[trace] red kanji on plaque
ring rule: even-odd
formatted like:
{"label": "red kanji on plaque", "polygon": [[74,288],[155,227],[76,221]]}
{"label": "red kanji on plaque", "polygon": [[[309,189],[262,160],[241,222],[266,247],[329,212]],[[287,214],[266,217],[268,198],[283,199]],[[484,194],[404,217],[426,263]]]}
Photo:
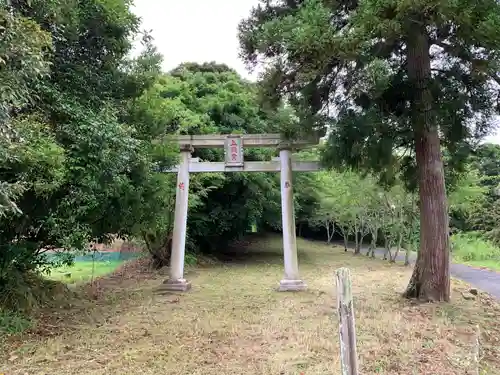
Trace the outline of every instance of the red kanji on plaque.
{"label": "red kanji on plaque", "polygon": [[290,183],[287,181],[285,181],[284,187],[287,188],[291,187],[290,186]]}
{"label": "red kanji on plaque", "polygon": [[185,185],[182,181],[181,184],[180,182],[178,186],[179,188],[179,189],[183,191],[185,186]]}
{"label": "red kanji on plaque", "polygon": [[230,138],[226,140],[225,147],[225,156],[226,162],[230,166],[235,166],[243,164],[243,155],[242,142],[241,137],[238,136],[233,139]]}

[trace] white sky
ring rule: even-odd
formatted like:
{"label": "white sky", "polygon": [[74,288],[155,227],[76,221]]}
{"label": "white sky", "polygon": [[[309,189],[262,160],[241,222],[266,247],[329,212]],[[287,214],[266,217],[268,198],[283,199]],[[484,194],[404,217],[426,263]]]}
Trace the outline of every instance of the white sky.
{"label": "white sky", "polygon": [[[142,28],[151,31],[157,47],[164,57],[164,68],[167,72],[183,62],[205,62],[214,61],[225,64],[234,69],[246,78],[254,78],[255,74],[250,74],[238,56],[239,46],[237,35],[237,27],[241,19],[247,17],[251,8],[257,4],[259,0],[135,0],[134,12],[142,19]],[[489,137],[486,141],[500,144],[500,132],[496,135]]]}
{"label": "white sky", "polygon": [[223,63],[236,70],[247,79],[252,77],[241,60],[238,58],[239,44],[237,36],[237,26],[242,19],[248,16],[252,7],[258,4],[258,0],[135,0],[134,13],[142,18],[142,29],[151,30],[157,47],[164,57],[164,70],[169,70],[184,62],[207,62],[214,61]]}

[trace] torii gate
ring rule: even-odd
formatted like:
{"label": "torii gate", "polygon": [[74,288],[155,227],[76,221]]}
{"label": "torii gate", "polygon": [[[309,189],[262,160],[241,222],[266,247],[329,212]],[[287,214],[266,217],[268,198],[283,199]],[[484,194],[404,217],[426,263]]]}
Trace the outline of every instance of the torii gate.
{"label": "torii gate", "polygon": [[[297,291],[306,289],[304,281],[299,277],[293,200],[292,171],[316,171],[320,169],[319,162],[315,161],[291,161],[292,149],[299,149],[318,144],[319,138],[311,141],[303,140],[291,142],[285,140],[278,134],[247,134],[243,135],[208,135],[178,136],[176,140],[180,147],[180,165],[165,172],[178,172],[177,180],[176,199],[169,277],[159,289],[169,291],[188,291],[192,285],[184,277],[184,262],[188,211],[189,181],[190,173],[207,172],[280,172],[281,184],[282,225],[284,258],[284,277],[280,282],[278,291]],[[244,162],[244,147],[278,147],[280,154],[279,158],[275,158],[271,161]],[[191,154],[195,148],[221,148],[225,148],[225,162],[200,162],[198,158],[191,160]]]}

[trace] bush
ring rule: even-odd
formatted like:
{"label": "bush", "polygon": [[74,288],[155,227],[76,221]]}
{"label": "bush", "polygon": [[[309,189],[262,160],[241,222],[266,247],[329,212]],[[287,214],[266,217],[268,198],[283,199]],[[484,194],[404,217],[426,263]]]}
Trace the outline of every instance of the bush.
{"label": "bush", "polygon": [[463,261],[469,262],[470,261],[500,261],[500,247],[495,246],[495,244],[487,239],[481,234],[477,232],[468,232],[466,233],[458,233],[451,236],[451,243],[454,257]]}

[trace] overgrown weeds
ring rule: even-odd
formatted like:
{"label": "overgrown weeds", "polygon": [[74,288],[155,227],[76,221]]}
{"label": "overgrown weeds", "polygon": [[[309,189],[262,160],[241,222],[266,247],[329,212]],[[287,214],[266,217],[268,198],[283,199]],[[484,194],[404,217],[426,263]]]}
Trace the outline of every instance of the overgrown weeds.
{"label": "overgrown weeds", "polygon": [[53,307],[55,303],[62,301],[67,301],[70,294],[71,293],[64,284],[55,281],[47,280],[37,273],[33,272],[24,273],[11,269],[8,274],[9,278],[4,278],[0,284],[0,342],[6,337],[12,335],[21,333],[33,327],[36,323],[34,316],[35,311],[48,307]]}
{"label": "overgrown weeds", "polygon": [[486,239],[479,233],[470,232],[468,233],[458,233],[451,236],[453,255],[456,261],[463,263],[468,263],[472,265],[482,266],[496,268],[500,269],[500,247],[497,246],[492,242]]}

